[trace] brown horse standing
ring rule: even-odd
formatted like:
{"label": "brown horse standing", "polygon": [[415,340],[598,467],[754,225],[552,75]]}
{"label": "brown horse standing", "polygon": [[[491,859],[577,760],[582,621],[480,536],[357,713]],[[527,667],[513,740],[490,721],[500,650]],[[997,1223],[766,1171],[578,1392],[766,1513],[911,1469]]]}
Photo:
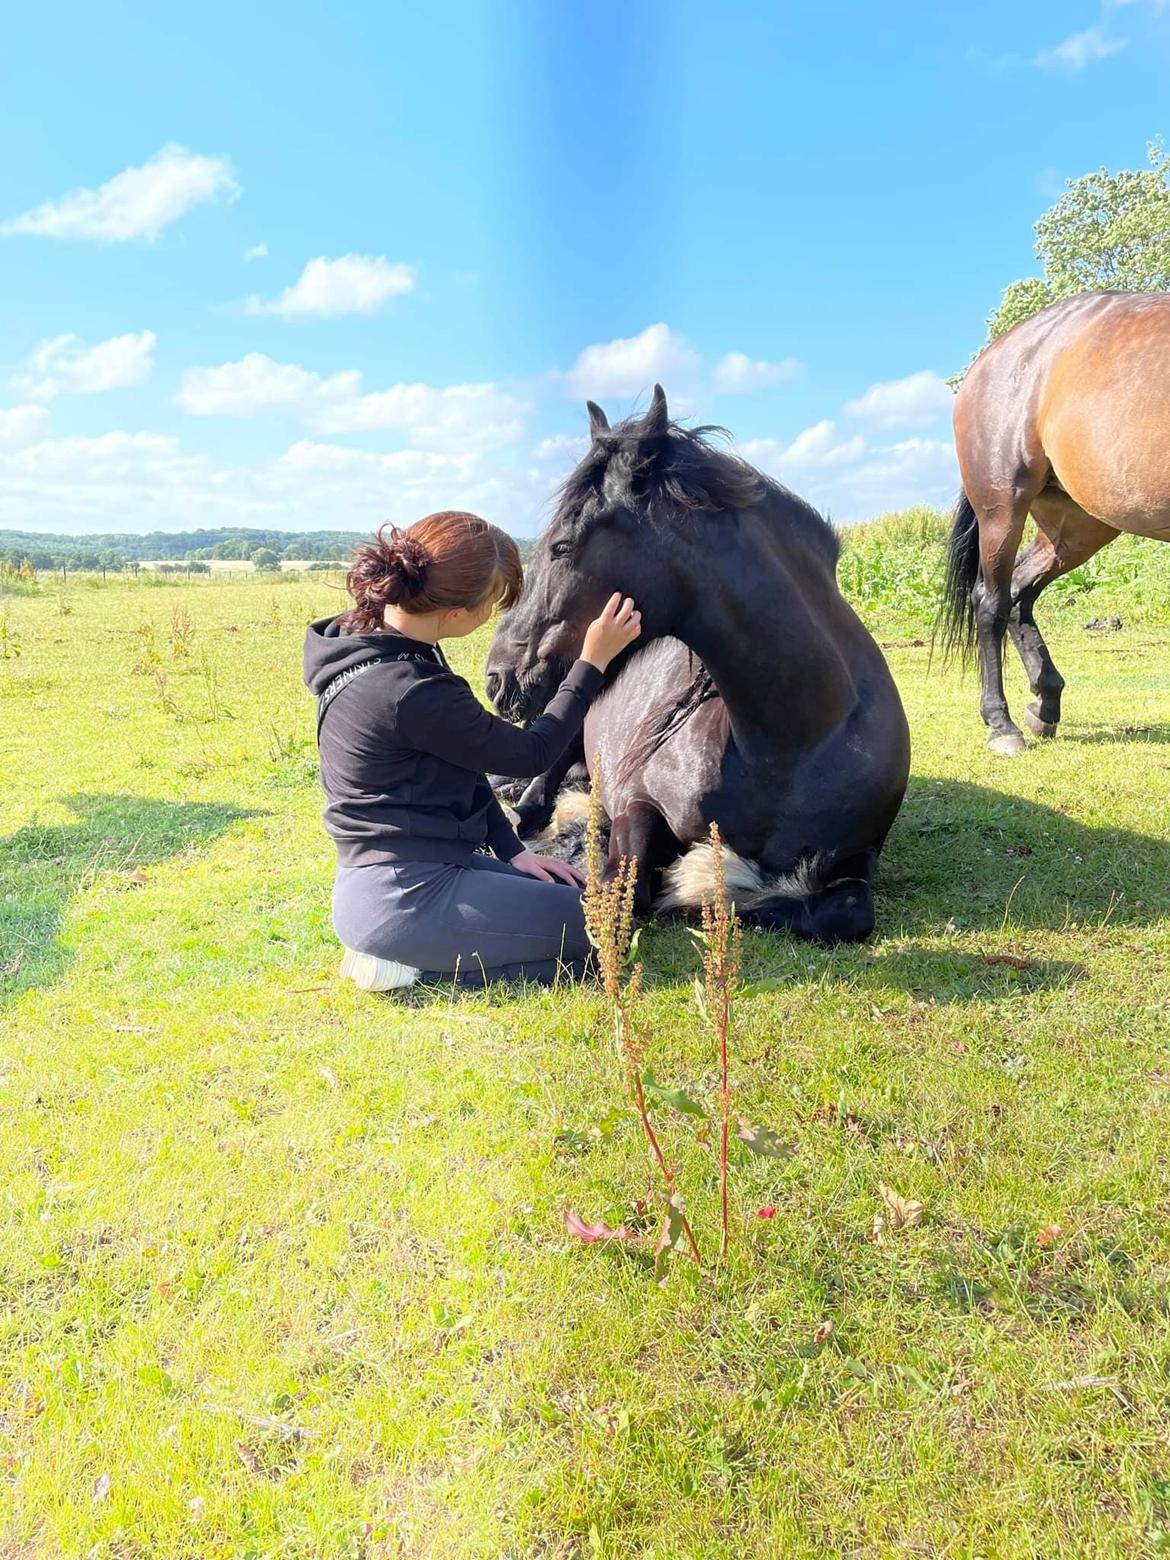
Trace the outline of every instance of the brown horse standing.
{"label": "brown horse standing", "polygon": [[[1016,326],[984,350],[966,376],[955,399],[954,430],[963,485],[951,538],[943,618],[947,648],[979,648],[982,679],[981,713],[993,752],[1010,756],[1025,751],[1025,739],[1009,714],[1003,688],[1002,651],[1005,630],[1011,633],[1036,697],[1023,718],[1034,734],[1052,737],[1058,724],[1063,680],[1033,619],[1035,600],[1050,582],[1083,563],[1122,532],[1170,539],[1170,295],[1102,292],[1062,300]],[[1017,562],[1016,556],[1029,512],[1037,524],[1039,535]]]}

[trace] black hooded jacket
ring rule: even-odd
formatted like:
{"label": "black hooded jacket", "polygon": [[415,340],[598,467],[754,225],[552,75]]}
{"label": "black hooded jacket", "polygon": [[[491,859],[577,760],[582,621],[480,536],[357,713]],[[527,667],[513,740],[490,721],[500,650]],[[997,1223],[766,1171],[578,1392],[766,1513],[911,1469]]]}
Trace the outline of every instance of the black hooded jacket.
{"label": "black hooded jacket", "polygon": [[338,687],[319,716],[320,778],[327,798],[324,825],[336,843],[339,866],[401,860],[463,864],[485,844],[505,862],[524,849],[487,782],[485,771],[516,777],[535,776],[547,769],[581,727],[588,706],[602,682],[602,673],[585,661],[577,660],[546,710],[531,726],[522,729],[489,713],[464,679],[452,672],[438,648],[389,630],[367,635],[346,632],[335,617],[310,624],[304,644],[304,681],[319,699],[333,685]]}

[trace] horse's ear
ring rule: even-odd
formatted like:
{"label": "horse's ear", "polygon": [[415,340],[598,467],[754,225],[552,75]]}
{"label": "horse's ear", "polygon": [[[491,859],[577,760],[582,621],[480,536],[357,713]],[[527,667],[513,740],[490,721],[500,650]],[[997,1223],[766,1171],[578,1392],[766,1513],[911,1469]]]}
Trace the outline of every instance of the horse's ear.
{"label": "horse's ear", "polygon": [[609,430],[610,425],[604,411],[592,400],[586,402],[589,424],[590,439],[596,441],[598,435]]}
{"label": "horse's ear", "polygon": [[650,407],[640,426],[640,432],[643,437],[660,437],[666,433],[669,423],[669,418],[666,397],[661,385],[656,383],[653,389]]}

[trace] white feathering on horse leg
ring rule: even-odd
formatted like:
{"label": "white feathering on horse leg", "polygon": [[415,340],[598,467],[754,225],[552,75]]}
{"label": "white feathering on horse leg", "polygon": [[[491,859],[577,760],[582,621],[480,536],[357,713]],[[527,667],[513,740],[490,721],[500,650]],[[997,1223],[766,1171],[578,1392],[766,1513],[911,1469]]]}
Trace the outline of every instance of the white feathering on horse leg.
{"label": "white feathering on horse leg", "polygon": [[[708,840],[696,844],[665,871],[663,877],[664,889],[653,905],[656,911],[696,907],[713,898],[715,886],[713,848]],[[725,886],[732,901],[758,896],[765,882],[758,868],[725,845],[722,849]]]}
{"label": "white feathering on horse leg", "polygon": [[[814,855],[800,861],[790,873],[768,876],[756,865],[723,844],[724,882],[729,899],[741,911],[746,911],[765,900],[776,898],[807,899],[823,887],[820,855]],[[696,907],[713,898],[715,886],[714,863],[711,842],[703,841],[696,844],[663,873],[664,890],[653,905],[656,912]]]}
{"label": "white feathering on horse leg", "polygon": [[549,847],[569,836],[582,835],[587,827],[590,803],[589,791],[567,790],[558,794],[552,820],[538,835],[528,842],[528,848],[539,854],[549,854]]}
{"label": "white feathering on horse leg", "polygon": [[566,829],[578,824],[584,824],[588,821],[590,805],[590,792],[579,790],[569,790],[558,793],[552,826],[555,829]]}

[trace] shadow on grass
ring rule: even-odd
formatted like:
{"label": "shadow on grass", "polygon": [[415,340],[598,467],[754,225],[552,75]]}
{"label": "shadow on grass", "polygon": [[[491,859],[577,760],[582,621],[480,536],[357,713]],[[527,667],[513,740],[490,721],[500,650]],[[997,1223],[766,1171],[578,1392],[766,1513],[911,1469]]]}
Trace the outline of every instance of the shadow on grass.
{"label": "shadow on grass", "polygon": [[1143,724],[1115,725],[1095,725],[1065,728],[1062,724],[1056,741],[1060,743],[1070,743],[1078,746],[1144,743],[1155,745],[1170,745],[1170,720]]}
{"label": "shadow on grass", "polygon": [[29,988],[46,986],[60,977],[73,957],[58,941],[63,915],[71,897],[104,870],[129,871],[154,864],[217,837],[238,820],[255,815],[255,811],[219,804],[170,802],[125,795],[74,794],[59,800],[79,817],[75,823],[47,826],[30,825],[0,840],[0,1008]]}
{"label": "shadow on grass", "polygon": [[[744,977],[748,985],[773,976],[783,985],[797,972],[806,980],[810,969],[862,988],[895,988],[946,1003],[1004,1000],[1031,992],[1059,989],[1086,978],[1085,965],[1058,957],[1027,956],[1012,945],[1019,932],[1057,932],[1074,925],[1144,926],[1170,916],[1170,839],[1120,828],[1089,826],[1043,804],[969,782],[915,777],[877,869],[877,930],[869,944],[828,950],[776,933],[750,933],[744,944]],[[696,970],[695,956],[685,932],[666,928],[641,942],[648,987],[689,984]],[[968,937],[949,945],[947,929],[983,934],[976,950]],[[908,939],[897,946],[884,939]]]}
{"label": "shadow on grass", "polygon": [[[1016,932],[1057,932],[1074,925],[1142,926],[1170,915],[1170,840],[1119,828],[1088,826],[1040,803],[967,782],[914,778],[878,869],[876,882],[878,925],[870,944],[828,950],[776,932],[751,932],[745,939],[743,977],[748,989],[774,979],[779,987],[814,970],[854,987],[897,989],[945,1003],[996,1001],[1066,987],[1091,973],[1083,964],[1062,958],[1022,955],[1012,944]],[[685,927],[652,924],[640,945],[647,989],[691,986],[698,960]],[[464,994],[436,984],[389,996],[390,1002],[411,1007],[448,1006]],[[501,1007],[524,994],[522,987],[493,987],[488,1000]],[[949,946],[946,930],[985,933],[974,950],[968,937]]]}
{"label": "shadow on grass", "polygon": [[960,929],[998,931],[1003,927],[1058,931],[1074,923],[1145,924],[1170,915],[1170,836],[1150,836],[1122,828],[1089,826],[1041,803],[967,782],[914,778],[878,869],[879,934],[896,931],[935,936],[951,921]]}

